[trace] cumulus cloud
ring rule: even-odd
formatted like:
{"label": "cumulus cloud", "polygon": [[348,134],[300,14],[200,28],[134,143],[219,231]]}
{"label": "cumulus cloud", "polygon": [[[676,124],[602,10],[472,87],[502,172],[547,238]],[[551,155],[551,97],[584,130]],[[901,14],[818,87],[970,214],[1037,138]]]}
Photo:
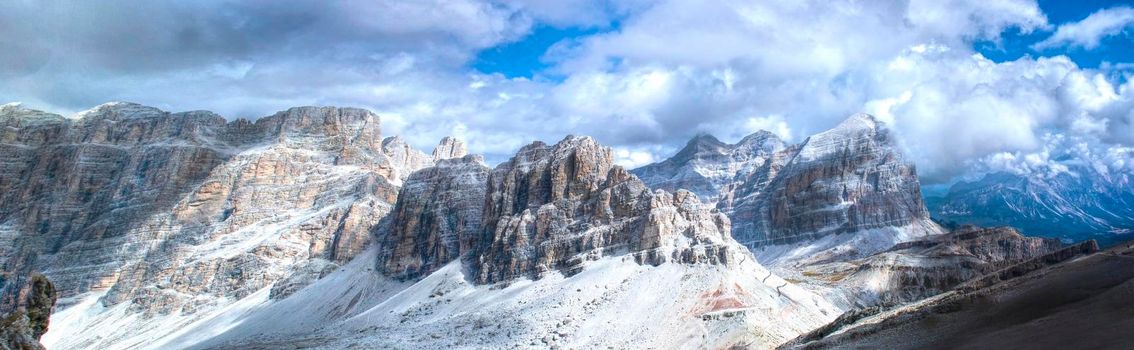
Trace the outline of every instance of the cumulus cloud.
{"label": "cumulus cloud", "polygon": [[1102,10],[1093,13],[1081,21],[1060,25],[1052,36],[1033,45],[1032,49],[1039,50],[1068,46],[1089,49],[1093,49],[1099,46],[1102,39],[1120,34],[1134,26],[1134,8],[1126,6],[1121,6]]}
{"label": "cumulus cloud", "polygon": [[[833,126],[854,112],[871,111],[891,125],[927,180],[943,182],[1001,154],[1025,155],[1043,150],[1046,133],[1065,133],[1088,139],[1103,150],[1129,146],[1134,140],[1134,87],[1116,84],[1103,72],[1082,69],[1066,57],[1026,58],[1011,62],[996,63],[972,51],[973,41],[997,41],[1004,30],[1035,31],[1051,27],[1033,0],[1009,0],[864,2],[860,1],[582,1],[578,2],[461,0],[412,2],[310,2],[291,3],[210,1],[180,4],[145,2],[98,5],[18,2],[0,5],[0,40],[24,49],[1,51],[0,98],[65,112],[80,110],[110,100],[129,100],[172,110],[210,109],[230,117],[258,117],[295,105],[349,105],[370,108],[382,116],[385,133],[401,133],[416,147],[429,148],[443,136],[453,134],[468,140],[471,151],[485,153],[490,162],[503,160],[520,146],[534,140],[557,141],[567,134],[587,134],[614,148],[620,164],[634,166],[668,157],[695,133],[708,132],[730,142],[763,128],[794,142]],[[597,33],[563,40],[543,54],[549,76],[526,78],[474,71],[468,64],[481,50],[520,40],[538,26],[599,28]],[[1129,152],[1099,151],[1126,165]]]}

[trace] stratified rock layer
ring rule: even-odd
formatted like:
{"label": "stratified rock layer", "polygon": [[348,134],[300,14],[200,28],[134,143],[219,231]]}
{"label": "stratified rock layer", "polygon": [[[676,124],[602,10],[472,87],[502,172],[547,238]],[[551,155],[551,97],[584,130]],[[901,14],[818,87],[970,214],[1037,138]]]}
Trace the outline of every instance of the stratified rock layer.
{"label": "stratified rock layer", "polygon": [[[126,302],[150,313],[191,312],[223,300],[242,297],[300,272],[314,259],[338,264],[349,260],[371,241],[370,229],[391,209],[401,178],[433,160],[395,140],[382,141],[378,116],[360,108],[298,107],[250,122],[242,119],[230,122],[210,112],[171,113],[131,103],[110,103],[68,118],[8,105],[0,112],[0,168],[0,241],[6,242],[0,250],[4,270],[15,275],[38,269],[53,280],[64,298],[88,292],[105,293],[101,301],[108,306]],[[16,286],[4,285],[5,293],[14,293]]]}
{"label": "stratified rock layer", "polygon": [[[433,272],[454,260],[470,249],[471,239],[476,238],[482,228],[481,221],[485,195],[485,185],[489,169],[479,156],[469,155],[462,158],[441,158],[434,166],[414,172],[405,182],[391,216],[388,234],[382,239],[378,259],[378,268],[387,275],[401,280],[418,278]],[[441,153],[447,156],[459,154],[446,146],[450,139],[446,138],[434,153],[435,158]]]}
{"label": "stratified rock layer", "polygon": [[740,241],[750,245],[781,244],[809,240],[832,234],[849,233],[884,227],[899,227],[930,220],[920,193],[920,186],[913,163],[904,159],[887,130],[871,116],[860,114],[851,117],[835,128],[808,138],[801,145],[789,148],[786,154],[774,156],[766,172],[759,172],[739,186],[739,190],[720,206],[734,221],[733,235]]}
{"label": "stratified rock layer", "polygon": [[500,165],[489,174],[483,233],[473,245],[473,270],[478,283],[499,282],[521,277],[537,277],[549,271],[576,272],[586,260],[617,253],[630,253],[641,263],[658,264],[666,261],[726,263],[732,258],[727,248],[728,220],[723,215],[712,213],[702,205],[693,193],[684,190],[673,194],[663,191],[652,192],[638,179],[620,167],[613,165],[612,150],[598,145],[592,138],[570,136],[554,145],[537,142],[524,147],[509,161]]}

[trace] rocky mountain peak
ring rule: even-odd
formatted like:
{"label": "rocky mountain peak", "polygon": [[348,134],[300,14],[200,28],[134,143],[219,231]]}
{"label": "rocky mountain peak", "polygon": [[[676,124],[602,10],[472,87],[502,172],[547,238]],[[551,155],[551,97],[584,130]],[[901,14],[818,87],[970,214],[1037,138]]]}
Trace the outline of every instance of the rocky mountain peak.
{"label": "rocky mountain peak", "polygon": [[735,181],[735,178],[745,176],[765,162],[775,152],[785,147],[782,141],[772,133],[765,131],[759,131],[745,137],[735,144],[727,144],[708,134],[700,134],[691,139],[676,155],[662,162],[649,165],[633,170],[634,174],[640,177],[652,187],[672,191],[684,189],[694,192],[704,201],[715,202],[726,185]]}
{"label": "rocky mountain peak", "polygon": [[[913,164],[904,158],[884,124],[867,114],[854,114],[834,128],[810,137],[800,144],[789,146],[774,134],[765,131],[757,132],[732,145],[716,142],[704,137],[696,137],[680,152],[671,158],[633,171],[653,188],[666,190],[687,189],[710,201],[715,201],[718,208],[730,217],[733,237],[751,247],[805,242],[829,235],[887,228],[897,230],[879,239],[894,242],[941,231],[928,218],[920,193],[920,187]],[[880,243],[875,249],[883,249],[886,245]]]}
{"label": "rocky mountain peak", "polygon": [[577,272],[583,261],[620,252],[627,252],[641,263],[658,263],[666,261],[727,263],[732,257],[728,250],[728,220],[719,214],[713,214],[692,195],[685,193],[674,196],[664,191],[652,192],[642,182],[620,167],[613,165],[613,152],[589,137],[569,136],[551,147],[539,142],[524,147],[511,160],[500,165],[489,174],[482,234],[473,246],[475,281],[482,283],[500,282],[520,277],[537,277],[549,271]]}
{"label": "rocky mountain peak", "polygon": [[730,145],[720,141],[712,135],[705,133],[700,133],[689,140],[686,144],[673,158],[680,162],[687,162],[701,158],[710,158],[714,156],[727,153],[730,149]]}
{"label": "rocky mountain peak", "polygon": [[117,120],[151,118],[166,116],[170,113],[157,108],[130,102],[109,102],[81,112],[76,114],[76,119],[84,121],[95,119]]}
{"label": "rocky mountain peak", "polygon": [[437,160],[463,157],[469,153],[464,142],[458,139],[447,136],[443,138],[433,151],[432,156],[435,161]]}

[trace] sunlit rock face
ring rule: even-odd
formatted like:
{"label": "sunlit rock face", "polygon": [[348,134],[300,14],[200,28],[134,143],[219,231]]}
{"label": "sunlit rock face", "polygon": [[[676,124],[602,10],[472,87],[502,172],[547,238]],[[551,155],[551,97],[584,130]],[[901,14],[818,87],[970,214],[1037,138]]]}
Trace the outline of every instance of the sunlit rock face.
{"label": "sunlit rock face", "polygon": [[690,191],[679,191],[673,194],[663,191],[652,192],[646,185],[621,167],[613,165],[612,150],[597,144],[593,138],[570,136],[554,145],[537,142],[524,147],[509,161],[500,165],[489,174],[482,234],[472,244],[472,268],[478,283],[498,282],[523,277],[537,277],[549,271],[575,272],[583,261],[613,254],[630,254],[641,263],[657,264],[665,261],[727,263],[732,257],[726,246],[728,235],[728,220],[722,215],[710,212]]}
{"label": "sunlit rock face", "polygon": [[191,312],[220,298],[239,298],[290,276],[293,272],[309,270],[313,260],[339,265],[355,256],[371,239],[370,229],[392,208],[401,178],[432,162],[431,157],[395,142],[383,142],[378,116],[361,108],[297,107],[254,121],[230,121],[209,112],[170,113],[136,104],[111,102],[70,119],[6,105],[0,114],[3,125],[0,182],[0,238],[6,242],[2,256],[5,271],[15,276],[33,270],[43,271],[66,297],[92,291],[105,293],[102,303],[110,305],[127,302],[148,313]]}

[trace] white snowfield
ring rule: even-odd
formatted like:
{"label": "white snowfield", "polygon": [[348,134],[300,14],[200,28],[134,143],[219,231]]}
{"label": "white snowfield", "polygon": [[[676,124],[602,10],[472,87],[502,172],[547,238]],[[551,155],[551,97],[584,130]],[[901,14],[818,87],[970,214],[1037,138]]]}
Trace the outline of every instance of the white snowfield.
{"label": "white snowfield", "polygon": [[342,268],[282,300],[269,301],[267,288],[247,297],[189,317],[177,315],[157,315],[146,317],[128,309],[127,304],[105,309],[97,301],[99,294],[87,294],[77,304],[53,314],[49,331],[42,341],[50,349],[98,348],[102,349],[361,348],[611,348],[717,348],[740,344],[752,348],[771,348],[832,320],[842,312],[827,301],[772,274],[746,253],[739,266],[668,264],[657,266],[639,265],[628,258],[610,257],[588,263],[584,271],[569,277],[554,273],[537,280],[519,280],[507,285],[474,285],[468,282],[458,261],[413,284],[389,280],[372,269],[376,252],[373,247]]}

